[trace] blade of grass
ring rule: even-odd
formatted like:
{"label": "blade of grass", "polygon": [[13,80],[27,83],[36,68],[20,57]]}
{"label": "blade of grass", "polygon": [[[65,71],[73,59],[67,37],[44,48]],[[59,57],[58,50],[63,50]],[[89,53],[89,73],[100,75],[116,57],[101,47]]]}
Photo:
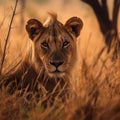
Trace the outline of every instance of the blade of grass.
{"label": "blade of grass", "polygon": [[0,70],[0,75],[2,72],[3,66],[5,58],[7,46],[10,34],[12,25],[15,15],[17,7],[18,1],[19,0],[16,0],[15,6],[13,12],[12,16],[8,30],[8,32],[7,36],[5,40],[5,43],[2,57],[1,61]]}

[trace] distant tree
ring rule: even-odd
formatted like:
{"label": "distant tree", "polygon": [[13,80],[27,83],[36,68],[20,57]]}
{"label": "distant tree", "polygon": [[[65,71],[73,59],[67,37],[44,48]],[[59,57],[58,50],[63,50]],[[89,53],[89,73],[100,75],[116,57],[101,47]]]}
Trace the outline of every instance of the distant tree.
{"label": "distant tree", "polygon": [[65,5],[69,3],[71,1],[69,0],[63,0],[63,2]]}
{"label": "distant tree", "polygon": [[117,25],[118,27],[118,15],[120,11],[120,0],[113,0],[113,5],[114,3],[112,13],[112,19],[109,18],[109,13],[108,9],[107,0],[101,0],[101,4],[99,1],[100,0],[81,0],[91,6],[97,18],[98,22],[100,26],[100,29],[105,38],[105,42],[108,47],[108,53],[111,49],[111,46],[113,42],[114,44],[114,50],[115,54],[118,50],[119,49],[120,51],[120,40]]}
{"label": "distant tree", "polygon": [[24,12],[26,4],[26,0],[19,0],[20,2],[20,4],[21,8],[20,8],[22,12],[21,13],[21,26],[24,25]]}

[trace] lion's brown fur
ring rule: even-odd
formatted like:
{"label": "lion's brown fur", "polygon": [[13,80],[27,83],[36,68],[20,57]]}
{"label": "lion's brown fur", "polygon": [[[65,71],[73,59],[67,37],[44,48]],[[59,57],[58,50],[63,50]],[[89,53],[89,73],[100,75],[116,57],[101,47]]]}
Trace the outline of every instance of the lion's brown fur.
{"label": "lion's brown fur", "polygon": [[[0,86],[6,88],[7,92],[11,93],[12,95],[16,90],[20,92],[21,96],[22,95],[27,92],[31,92],[35,95],[39,96],[39,97],[45,94],[45,93],[48,94],[52,93],[54,97],[55,96],[59,95],[57,94],[63,95],[63,93],[66,92],[67,87],[68,89],[70,71],[74,65],[76,57],[76,39],[79,35],[79,33],[82,27],[82,22],[80,18],[74,17],[67,21],[65,25],[64,25],[58,21],[56,17],[55,18],[53,17],[55,20],[50,23],[49,23],[48,27],[44,27],[41,22],[37,21],[39,20],[33,19],[29,20],[26,26],[26,29],[28,33],[31,40],[30,41],[30,46],[28,46],[28,50],[26,50],[26,54],[22,61],[17,67],[16,69],[9,74],[3,77],[2,78]],[[44,40],[44,39],[48,39],[48,43],[50,41],[49,45],[53,50],[54,48],[54,53],[51,49],[52,54],[51,56],[51,53],[46,55],[45,52],[46,52],[48,48],[45,48],[48,46],[43,46],[42,43],[38,43],[40,42]],[[68,39],[70,39],[69,43],[65,43],[65,50],[60,50],[64,48],[58,47],[57,43],[58,42],[60,43],[58,44],[63,44],[64,40]],[[53,71],[54,68],[55,70],[55,65],[53,64],[60,64],[59,67],[60,70],[59,74]],[[53,42],[57,45],[53,48]],[[38,48],[41,47],[37,45],[41,44],[43,48]],[[66,45],[67,44],[69,45],[70,42],[70,48]],[[64,87],[64,92],[59,93],[61,92]],[[65,73],[64,74],[60,71],[65,71]],[[46,63],[50,60],[49,59],[51,60],[50,63]],[[51,78],[49,74],[53,74]],[[69,65],[67,65],[67,62],[69,62]],[[58,69],[56,66],[56,70]],[[44,57],[47,56],[46,58]]]}

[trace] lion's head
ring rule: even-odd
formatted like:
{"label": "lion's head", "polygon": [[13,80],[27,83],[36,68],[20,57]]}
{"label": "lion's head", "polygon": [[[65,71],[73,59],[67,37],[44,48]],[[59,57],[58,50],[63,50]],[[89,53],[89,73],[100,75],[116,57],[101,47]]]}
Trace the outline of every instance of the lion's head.
{"label": "lion's head", "polygon": [[83,23],[81,19],[77,17],[73,17],[68,20],[64,25],[60,22],[54,17],[53,21],[49,23],[49,25],[48,26],[44,26],[41,22],[36,19],[31,19],[27,22],[26,29],[33,44],[35,53],[37,57],[37,58],[43,65],[46,71],[50,77],[61,77],[65,75],[69,72],[74,65],[76,58],[76,40],[79,35],[81,30],[83,26]]}

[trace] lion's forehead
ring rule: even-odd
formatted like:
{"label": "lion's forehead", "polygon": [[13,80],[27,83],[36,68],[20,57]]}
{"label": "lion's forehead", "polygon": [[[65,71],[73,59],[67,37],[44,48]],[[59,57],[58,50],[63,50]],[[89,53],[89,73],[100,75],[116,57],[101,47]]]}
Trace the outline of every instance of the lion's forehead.
{"label": "lion's forehead", "polygon": [[47,28],[46,29],[41,37],[42,41],[46,40],[44,41],[48,42],[61,43],[67,40],[68,41],[73,40],[73,38],[71,34],[72,33],[67,32],[63,26],[64,25],[58,25],[54,24],[52,25]]}

